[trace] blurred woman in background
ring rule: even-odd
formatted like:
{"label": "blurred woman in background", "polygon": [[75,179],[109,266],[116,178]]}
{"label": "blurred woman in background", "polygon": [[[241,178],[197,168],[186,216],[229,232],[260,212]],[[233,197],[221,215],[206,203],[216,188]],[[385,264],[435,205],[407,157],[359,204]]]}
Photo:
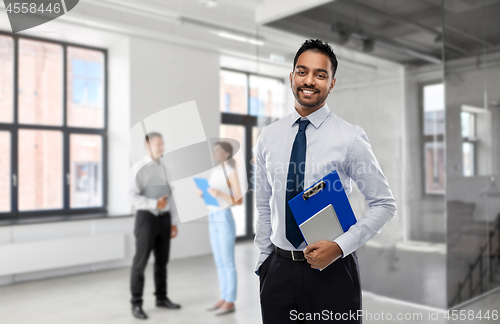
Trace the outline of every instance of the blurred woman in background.
{"label": "blurred woman in background", "polygon": [[[221,166],[217,168],[210,174],[208,192],[217,199],[219,206],[208,205],[209,211],[209,231],[212,250],[218,274],[221,299],[206,310],[216,311],[215,315],[222,315],[231,313],[235,311],[235,303],[237,288],[237,276],[234,257],[236,233],[236,227],[232,212],[229,206],[224,208],[220,206],[237,205],[242,205],[241,191],[238,177],[235,165],[235,160],[231,158],[233,154],[233,148],[231,144],[227,142],[216,142],[214,146],[212,154],[215,161],[225,168],[227,179]],[[204,195],[199,189],[199,196]]]}

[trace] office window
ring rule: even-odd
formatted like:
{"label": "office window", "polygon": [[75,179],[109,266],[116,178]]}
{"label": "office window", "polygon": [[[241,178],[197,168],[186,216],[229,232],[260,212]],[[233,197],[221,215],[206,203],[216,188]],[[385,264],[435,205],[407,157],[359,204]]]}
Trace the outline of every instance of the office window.
{"label": "office window", "polygon": [[67,53],[68,57],[67,62],[68,90],[67,111],[68,125],[82,127],[90,127],[103,128],[104,108],[103,110],[104,102],[104,55],[102,51],[98,51],[78,48],[74,47],[68,47]]}
{"label": "office window", "polygon": [[49,125],[55,125],[60,126],[63,122],[63,83],[63,47],[58,44],[44,42],[24,39],[19,39],[19,54],[18,52],[19,66],[18,101],[18,112],[19,123],[26,124]]}
{"label": "office window", "polygon": [[425,194],[445,194],[445,188],[444,133],[445,132],[444,125],[445,120],[444,109],[444,84],[437,84],[427,85],[423,87],[423,127],[422,131],[424,140],[423,147],[424,150]]}
{"label": "office window", "polygon": [[5,131],[0,131],[0,212],[10,212],[10,202],[11,196],[10,187],[11,179],[10,175],[11,171],[10,169],[11,153],[10,155],[11,150],[10,145],[11,139],[10,133]]}
{"label": "office window", "polygon": [[475,122],[475,114],[467,111],[461,111],[461,122],[462,146],[463,166],[462,170],[465,177],[473,176],[476,174],[475,167],[475,149],[477,141],[476,135]]}
{"label": "office window", "polygon": [[225,93],[224,96],[224,107],[223,112],[230,112],[230,105],[231,103],[230,98],[231,98],[229,93]]}
{"label": "office window", "polygon": [[434,85],[428,85],[424,87],[424,135],[431,135],[431,136],[444,134],[444,84],[436,84]]}
{"label": "office window", "polygon": [[250,89],[249,93],[250,99],[249,114],[256,116],[267,116],[276,118],[280,118],[286,115],[284,102],[285,94],[285,87],[282,80],[252,75],[250,75]]}
{"label": "office window", "polygon": [[248,108],[247,96],[248,86],[247,74],[224,70],[220,70],[220,102],[221,104],[220,108],[221,112],[243,114],[247,114]]}
{"label": "office window", "polygon": [[98,135],[70,134],[70,156],[71,174],[70,178],[71,186],[70,205],[72,208],[93,207],[102,205],[102,136]]}
{"label": "office window", "polygon": [[439,194],[444,193],[445,176],[444,161],[444,146],[443,142],[425,142],[425,174],[426,194]]}
{"label": "office window", "polygon": [[[0,65],[2,72],[0,79],[0,181],[0,218],[21,217],[37,217],[83,213],[106,212],[104,183],[106,168],[106,103],[106,51],[98,49],[8,34],[0,34]],[[18,65],[13,65],[16,57]]]}
{"label": "office window", "polygon": [[0,74],[0,123],[11,123],[13,120],[13,62],[14,57],[13,50],[13,38],[0,35],[0,71],[2,71]]}
{"label": "office window", "polygon": [[475,116],[472,112],[462,111],[461,114],[461,130],[462,138],[466,139],[469,138],[474,138],[475,132]]}
{"label": "office window", "polygon": [[275,78],[256,75],[250,73],[221,70],[220,75],[220,111],[224,113],[242,114],[247,115],[277,118],[283,117],[286,113],[284,104],[285,96],[285,88],[283,80]]}
{"label": "office window", "polygon": [[18,133],[18,173],[19,203],[18,207],[19,211],[29,211],[49,209],[61,209],[63,205],[63,135],[61,131],[45,130],[20,129]]}
{"label": "office window", "polygon": [[100,88],[102,84],[102,79],[101,64],[77,59],[73,59],[70,64],[72,64],[71,74],[72,84],[72,102],[78,104],[96,105],[99,101],[100,93]]}

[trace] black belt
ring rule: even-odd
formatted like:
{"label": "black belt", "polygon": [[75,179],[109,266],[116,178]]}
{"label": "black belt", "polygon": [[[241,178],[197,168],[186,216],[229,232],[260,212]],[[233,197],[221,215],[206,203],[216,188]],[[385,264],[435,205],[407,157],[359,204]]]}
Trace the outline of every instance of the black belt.
{"label": "black belt", "polygon": [[286,258],[291,259],[294,261],[306,261],[306,259],[303,252],[301,251],[292,251],[284,250],[276,246],[274,246],[274,249],[275,253],[281,256]]}

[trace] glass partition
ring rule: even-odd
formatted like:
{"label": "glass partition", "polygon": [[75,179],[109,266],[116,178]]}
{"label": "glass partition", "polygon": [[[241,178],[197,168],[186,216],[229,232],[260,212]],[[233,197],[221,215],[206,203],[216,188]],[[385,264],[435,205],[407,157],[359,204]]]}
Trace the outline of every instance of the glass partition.
{"label": "glass partition", "polygon": [[447,255],[447,299],[448,307],[458,305],[498,287],[500,274],[499,260],[500,226],[500,93],[497,88],[500,81],[500,38],[498,34],[498,24],[491,24],[500,14],[500,3],[496,1],[478,2],[466,10],[461,9],[454,0],[445,0],[444,5],[443,23],[445,47],[444,64],[446,107],[446,146]]}

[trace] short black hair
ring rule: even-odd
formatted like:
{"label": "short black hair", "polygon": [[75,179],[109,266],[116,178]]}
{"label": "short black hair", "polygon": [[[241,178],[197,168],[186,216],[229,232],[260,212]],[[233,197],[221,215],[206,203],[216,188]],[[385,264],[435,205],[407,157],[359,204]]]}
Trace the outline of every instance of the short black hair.
{"label": "short black hair", "polygon": [[319,39],[307,39],[301,46],[294,57],[293,68],[294,71],[298,59],[301,54],[307,51],[311,51],[323,53],[325,55],[330,59],[332,67],[332,74],[334,78],[338,66],[338,62],[331,46],[326,42]]}
{"label": "short black hair", "polygon": [[145,142],[147,142],[147,144],[150,140],[151,139],[155,137],[162,137],[162,134],[158,132],[149,132],[145,137]]}

